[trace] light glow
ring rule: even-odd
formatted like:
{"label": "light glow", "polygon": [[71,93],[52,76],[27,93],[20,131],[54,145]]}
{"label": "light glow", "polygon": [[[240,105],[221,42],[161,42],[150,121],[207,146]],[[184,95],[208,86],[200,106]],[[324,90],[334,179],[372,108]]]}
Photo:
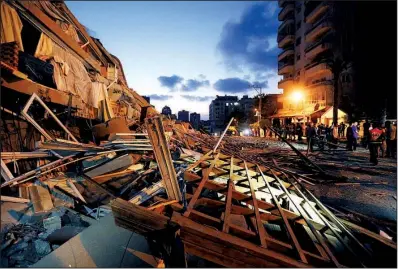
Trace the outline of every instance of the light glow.
{"label": "light glow", "polygon": [[304,96],[302,92],[300,91],[296,91],[292,93],[291,97],[293,101],[298,102],[302,100],[303,100]]}

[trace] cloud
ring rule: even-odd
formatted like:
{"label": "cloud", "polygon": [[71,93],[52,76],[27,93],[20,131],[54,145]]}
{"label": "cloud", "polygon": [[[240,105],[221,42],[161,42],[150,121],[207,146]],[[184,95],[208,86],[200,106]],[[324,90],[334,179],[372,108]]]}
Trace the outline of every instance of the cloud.
{"label": "cloud", "polygon": [[175,75],[171,75],[173,76],[160,76],[159,75],[158,80],[163,88],[164,87],[171,89],[169,90],[175,90],[176,86],[184,80],[182,77]]}
{"label": "cloud", "polygon": [[211,100],[215,99],[215,96],[201,96],[185,95],[181,95],[181,97],[190,101],[205,102],[211,101]]}
{"label": "cloud", "polygon": [[276,45],[276,39],[278,26],[277,11],[277,2],[261,2],[250,6],[242,15],[238,22],[229,21],[224,26],[221,34],[221,38],[217,46],[218,51],[220,51],[226,66],[237,71],[241,71],[246,68],[253,72],[275,71],[277,67],[277,55],[279,51]]}
{"label": "cloud", "polygon": [[151,98],[149,99],[153,100],[164,101],[169,99],[173,97],[170,95],[163,95],[153,94],[148,96]]}
{"label": "cloud", "polygon": [[257,85],[267,89],[268,85],[267,81],[260,82],[256,81],[252,83],[246,80],[238,78],[234,77],[236,78],[232,78],[220,79],[214,83],[213,87],[218,91],[226,93],[236,94],[237,93],[244,93],[251,89],[251,85]]}
{"label": "cloud", "polygon": [[181,89],[182,91],[186,91],[190,92],[195,91],[199,88],[204,87],[209,87],[210,85],[210,84],[209,80],[202,80],[190,79],[186,81],[187,82],[183,84]]}

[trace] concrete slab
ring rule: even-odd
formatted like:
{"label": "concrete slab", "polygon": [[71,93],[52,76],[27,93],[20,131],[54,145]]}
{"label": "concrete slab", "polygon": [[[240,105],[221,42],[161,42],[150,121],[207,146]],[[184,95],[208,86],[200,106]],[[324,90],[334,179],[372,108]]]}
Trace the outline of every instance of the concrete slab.
{"label": "concrete slab", "polygon": [[36,268],[79,267],[152,267],[150,263],[150,256],[152,256],[145,238],[115,225],[113,215],[111,214],[99,220],[99,222],[87,228],[81,233],[74,237],[32,266]]}

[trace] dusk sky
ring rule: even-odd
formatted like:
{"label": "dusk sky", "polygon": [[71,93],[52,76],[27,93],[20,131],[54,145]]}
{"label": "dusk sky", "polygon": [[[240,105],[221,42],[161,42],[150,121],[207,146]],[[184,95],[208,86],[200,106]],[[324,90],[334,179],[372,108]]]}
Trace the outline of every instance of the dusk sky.
{"label": "dusk sky", "polygon": [[200,113],[202,119],[208,119],[209,103],[218,95],[254,95],[255,91],[247,86],[252,83],[262,85],[265,93],[281,92],[277,88],[277,55],[279,51],[276,40],[278,24],[277,16],[279,11],[277,2],[146,2],[124,1],[120,2],[110,1],[72,1],[67,4],[79,21],[90,30],[93,36],[100,39],[107,50],[121,60],[129,86],[142,95],[151,96],[151,103],[160,111],[164,105],[169,105],[175,114],[182,109]]}

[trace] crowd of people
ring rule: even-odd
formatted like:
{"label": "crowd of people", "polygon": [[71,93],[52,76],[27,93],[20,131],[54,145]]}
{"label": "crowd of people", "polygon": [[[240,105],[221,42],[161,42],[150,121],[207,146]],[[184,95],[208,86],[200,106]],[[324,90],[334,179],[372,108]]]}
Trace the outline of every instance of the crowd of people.
{"label": "crowd of people", "polygon": [[[302,141],[305,136],[308,148],[312,153],[315,142],[320,141],[324,144],[328,144],[329,148],[337,148],[337,143],[342,140],[346,139],[346,148],[350,151],[356,151],[360,137],[359,134],[361,126],[356,122],[353,122],[348,125],[342,122],[336,126],[332,124],[328,126],[321,123],[317,124],[312,122],[305,123],[301,122],[296,123],[291,123],[284,125],[275,125],[274,128],[283,138],[293,141]],[[396,122],[387,121],[382,125],[377,122],[371,123],[367,120],[362,125],[363,131],[363,135],[361,138],[361,142],[364,148],[369,149],[370,155],[370,162],[377,165],[379,157],[386,158],[384,157],[396,158],[397,136],[397,131]],[[265,136],[272,137],[273,133],[267,130]]]}

